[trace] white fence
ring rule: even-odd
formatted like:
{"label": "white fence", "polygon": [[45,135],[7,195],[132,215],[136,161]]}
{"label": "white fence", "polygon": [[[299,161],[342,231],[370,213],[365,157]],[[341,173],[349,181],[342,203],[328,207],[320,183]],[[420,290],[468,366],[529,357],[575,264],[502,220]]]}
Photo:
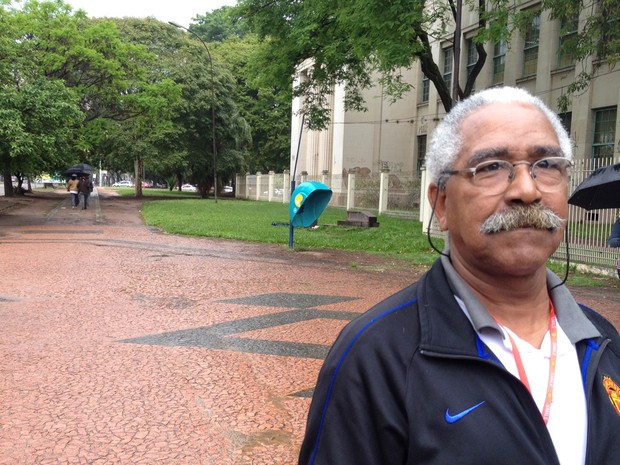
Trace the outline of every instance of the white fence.
{"label": "white fence", "polygon": [[[318,176],[310,176],[305,173],[295,177],[296,185],[306,181],[318,181],[330,187],[334,191],[329,206],[345,208],[349,210],[363,210],[375,213],[419,219],[425,232],[431,216],[431,207],[426,198],[426,185],[425,172],[408,174],[393,174],[388,171],[382,172],[378,175],[364,175],[352,170],[346,175],[324,173]],[[620,249],[608,247],[607,241],[614,223],[619,214],[619,209],[611,209],[587,211],[579,207],[569,205],[569,216],[568,241],[570,247],[570,262],[590,265],[615,272],[616,262],[620,254]],[[254,200],[288,203],[290,199],[290,173],[285,173],[251,174],[236,177],[235,197]],[[570,194],[593,171],[600,167],[620,162],[620,158],[576,160],[571,177]],[[565,243],[564,240],[553,257],[559,260],[566,260]],[[435,235],[442,235],[434,223],[431,227],[431,232]]]}
{"label": "white fence", "polygon": [[[333,193],[329,206],[340,207],[350,210],[359,209],[384,214],[417,218],[419,209],[420,197],[420,174],[404,174],[394,175],[386,171],[377,176],[363,176],[353,171],[345,175],[338,174],[332,175],[325,173],[318,176],[310,176],[304,173],[296,177],[296,185],[306,181],[317,181],[329,186]],[[291,183],[290,174],[285,171],[284,173],[248,174],[236,177],[235,197],[254,200],[289,203],[291,193]]]}

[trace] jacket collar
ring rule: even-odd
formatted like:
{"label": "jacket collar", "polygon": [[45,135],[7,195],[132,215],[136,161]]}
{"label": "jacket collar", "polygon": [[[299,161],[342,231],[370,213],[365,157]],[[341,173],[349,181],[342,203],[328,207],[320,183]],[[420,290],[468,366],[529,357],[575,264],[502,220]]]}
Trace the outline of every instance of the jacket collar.
{"label": "jacket collar", "polygon": [[[585,315],[565,285],[552,288],[561,282],[560,278],[547,269],[547,289],[553,289],[549,293],[555,308],[558,322],[573,344],[584,339],[600,337],[600,333]],[[461,299],[465,306],[465,310],[474,329],[479,333],[487,328],[496,330],[501,332],[499,326],[487,310],[456,271],[452,265],[449,258],[443,255],[440,258],[448,283],[453,294]]]}

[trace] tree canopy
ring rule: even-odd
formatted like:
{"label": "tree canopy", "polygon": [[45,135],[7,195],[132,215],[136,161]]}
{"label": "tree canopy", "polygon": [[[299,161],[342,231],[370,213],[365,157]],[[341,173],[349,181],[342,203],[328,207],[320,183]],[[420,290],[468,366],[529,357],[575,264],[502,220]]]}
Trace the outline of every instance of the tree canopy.
{"label": "tree canopy", "polygon": [[220,182],[229,182],[236,173],[251,169],[282,169],[287,166],[290,117],[290,89],[281,93],[273,86],[255,86],[246,66],[255,48],[260,46],[254,37],[246,38],[244,29],[229,16],[228,7],[198,16],[191,34],[154,19],[117,18],[90,19],[81,11],[74,11],[61,0],[47,1],[27,0],[23,2],[0,0],[0,108],[0,159],[6,195],[12,194],[12,177],[33,178],[43,173],[59,174],[78,161],[100,166],[116,174],[134,172],[136,194],[141,195],[141,177],[174,183],[190,182],[197,185],[204,197],[213,187],[215,170]]}
{"label": "tree canopy", "polygon": [[[446,111],[453,106],[453,97],[432,54],[431,43],[434,38],[453,40],[458,8],[453,0],[433,2],[414,0],[354,0],[343,2],[328,0],[308,0],[291,2],[287,0],[240,0],[234,13],[262,38],[266,46],[262,51],[261,63],[256,69],[265,79],[282,87],[292,84],[292,77],[297,66],[307,59],[314,60],[308,80],[295,89],[295,95],[303,95],[310,127],[323,128],[330,118],[326,102],[336,84],[346,85],[345,109],[362,111],[366,108],[361,91],[376,84],[372,77],[376,74],[389,95],[396,99],[412,87],[402,79],[401,69],[410,67],[418,60],[423,73],[434,85]],[[564,45],[576,60],[585,60],[605,48],[605,59],[613,63],[618,62],[620,18],[616,0],[599,0],[593,5],[590,0],[541,0],[540,8],[550,10],[553,18],[564,18],[569,12],[589,9],[587,22],[574,38]],[[465,82],[458,85],[458,99],[468,96],[486,59],[483,43],[509,40],[514,31],[524,28],[527,23],[524,19],[530,12],[514,8],[514,3],[503,0],[477,1],[463,1],[464,7],[475,11],[480,19],[474,37],[479,59]],[[586,85],[594,71],[585,71],[577,80]]]}

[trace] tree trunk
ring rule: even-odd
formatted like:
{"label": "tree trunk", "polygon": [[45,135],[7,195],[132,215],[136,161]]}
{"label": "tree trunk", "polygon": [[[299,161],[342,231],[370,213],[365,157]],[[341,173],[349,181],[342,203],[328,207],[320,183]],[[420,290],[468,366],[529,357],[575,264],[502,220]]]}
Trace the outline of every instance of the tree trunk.
{"label": "tree trunk", "polygon": [[135,189],[136,197],[142,197],[142,172],[143,162],[140,156],[138,154],[134,160],[134,167],[135,175],[134,173],[135,181]]}
{"label": "tree trunk", "polygon": [[2,172],[4,187],[4,194],[6,197],[10,197],[14,196],[11,173],[10,164],[10,157],[6,154],[0,156],[0,160],[2,164]]}

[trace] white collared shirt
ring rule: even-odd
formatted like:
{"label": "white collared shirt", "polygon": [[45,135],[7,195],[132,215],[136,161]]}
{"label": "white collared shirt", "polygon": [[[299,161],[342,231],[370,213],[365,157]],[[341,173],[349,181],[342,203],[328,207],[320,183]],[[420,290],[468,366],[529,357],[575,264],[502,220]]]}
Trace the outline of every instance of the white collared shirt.
{"label": "white collared shirt", "polygon": [[[557,330],[558,351],[552,403],[547,428],[553,441],[561,465],[583,465],[585,460],[587,437],[587,408],[584,388],[576,349],[558,323]],[[544,406],[548,383],[551,348],[550,336],[548,331],[539,349],[510,332],[519,350],[532,392],[533,399],[541,412]],[[490,328],[478,333],[481,339],[491,350],[510,373],[519,378],[518,372],[510,340],[506,335]],[[456,297],[459,304],[469,318],[468,312],[462,300]],[[502,328],[503,331],[511,331],[506,328]]]}

